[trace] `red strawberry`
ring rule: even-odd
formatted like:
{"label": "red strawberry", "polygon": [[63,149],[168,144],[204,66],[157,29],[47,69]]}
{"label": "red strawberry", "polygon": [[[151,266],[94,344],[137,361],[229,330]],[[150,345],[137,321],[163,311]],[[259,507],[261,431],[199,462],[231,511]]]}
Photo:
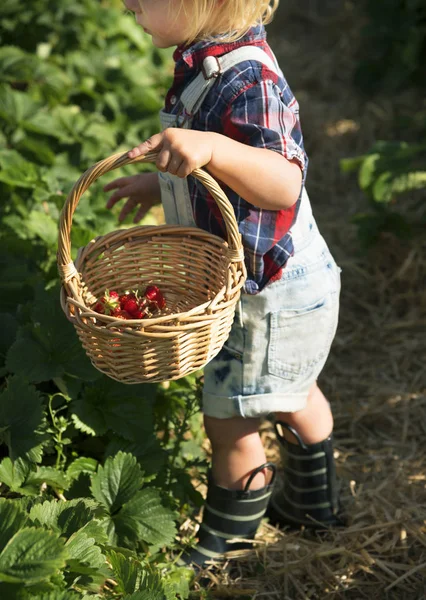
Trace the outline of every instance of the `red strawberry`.
{"label": "red strawberry", "polygon": [[146,317],[147,315],[147,313],[146,312],[142,310],[139,310],[132,314],[132,317],[135,319],[142,319]]}
{"label": "red strawberry", "polygon": [[104,314],[105,312],[105,306],[102,298],[100,301],[96,302],[94,306],[93,305],[93,310],[100,314]]}
{"label": "red strawberry", "polygon": [[139,305],[136,299],[129,298],[123,305],[123,309],[132,315],[138,311],[139,309]]}
{"label": "red strawberry", "polygon": [[128,295],[127,294],[123,294],[119,296],[119,302],[122,309],[124,304],[128,299]]}
{"label": "red strawberry", "polygon": [[113,308],[111,312],[111,316],[121,317],[121,311],[122,310],[120,306],[117,306]]}
{"label": "red strawberry", "polygon": [[119,296],[117,292],[113,291],[109,292],[110,291],[106,290],[103,296],[96,302],[92,308],[97,312],[101,314],[110,315],[115,315],[116,311],[120,308],[119,301]]}
{"label": "red strawberry", "polygon": [[144,295],[149,301],[156,304],[159,309],[163,309],[166,305],[164,297],[162,293],[158,287],[154,285],[150,285],[145,289]]}
{"label": "red strawberry", "polygon": [[119,299],[120,305],[123,309],[125,303],[129,300],[132,299],[132,300],[136,300],[137,298],[136,294],[133,292],[126,291],[125,293],[119,296]]}
{"label": "red strawberry", "polygon": [[104,295],[101,301],[104,302],[105,312],[106,315],[113,315],[115,310],[120,307],[119,302],[119,296],[117,292],[113,291],[106,290]]}

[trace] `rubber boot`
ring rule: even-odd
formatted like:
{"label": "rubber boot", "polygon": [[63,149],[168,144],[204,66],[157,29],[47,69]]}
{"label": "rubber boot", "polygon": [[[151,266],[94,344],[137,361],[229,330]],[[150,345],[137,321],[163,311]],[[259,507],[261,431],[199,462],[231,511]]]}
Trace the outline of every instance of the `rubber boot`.
{"label": "rubber boot", "polygon": [[[318,528],[334,526],[343,526],[344,522],[339,514],[339,503],[333,449],[333,440],[332,435],[323,441],[313,444],[305,444],[296,430],[284,422],[278,421],[274,423],[277,438],[280,442],[284,462],[283,477],[278,479],[266,516],[269,518],[271,524],[279,526]],[[297,444],[290,443],[279,433],[278,425],[290,431],[296,438]]]}
{"label": "rubber boot", "polygon": [[[191,566],[196,569],[207,567],[207,561],[222,561],[225,557],[225,552],[253,547],[250,541],[231,543],[235,538],[253,539],[264,515],[272,493],[276,472],[276,466],[272,463],[268,462],[253,470],[243,490],[230,490],[217,485],[213,482],[211,472],[209,472],[208,491],[202,519],[198,534],[198,542],[196,546],[186,553],[182,554],[178,562],[182,566]],[[260,489],[254,490],[249,489],[254,477],[264,469],[271,469],[272,477],[268,485]]]}

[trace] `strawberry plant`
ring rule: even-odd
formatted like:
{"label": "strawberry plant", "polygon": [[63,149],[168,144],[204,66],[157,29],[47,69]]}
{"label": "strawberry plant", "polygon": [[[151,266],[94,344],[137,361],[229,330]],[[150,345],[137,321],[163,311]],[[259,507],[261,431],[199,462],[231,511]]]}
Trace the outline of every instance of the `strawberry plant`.
{"label": "strawberry plant", "polygon": [[[105,156],[129,149],[159,129],[158,112],[173,71],[169,51],[157,51],[117,0],[83,0],[79,3],[13,0],[0,5],[0,197],[0,244],[0,458],[0,597],[12,600],[60,600],[87,599],[165,600],[188,598],[190,572],[175,565],[184,543],[179,538],[179,526],[202,501],[192,482],[193,473],[205,478],[207,464],[201,447],[200,378],[194,375],[167,385],[123,385],[105,377],[91,365],[74,330],[60,308],[56,255],[59,215],[67,193],[84,170]],[[74,216],[72,236],[73,253],[97,236],[117,228],[117,213],[107,210],[103,185],[118,174],[113,172],[87,190]],[[165,308],[160,291],[150,290],[149,310]],[[125,167],[124,175],[153,166]],[[110,290],[109,303],[120,303]]]}
{"label": "strawberry plant", "polygon": [[[201,442],[199,406],[200,387],[195,376],[163,386],[148,385],[128,386],[110,380],[91,367],[69,322],[62,318],[57,287],[48,292],[39,287],[30,306],[23,306],[19,316],[15,340],[7,352],[4,369],[7,373],[0,397],[0,491],[5,511],[15,511],[8,506],[19,505],[19,526],[9,536],[15,546],[3,572],[0,552],[0,589],[17,598],[30,597],[40,590],[65,589],[87,593],[97,592],[108,598],[108,579],[114,582],[114,594],[119,589],[116,584],[126,561],[132,562],[134,586],[132,593],[143,589],[143,581],[158,582],[159,598],[174,598],[170,590],[179,591],[180,597],[186,597],[188,573],[184,577],[169,559],[161,572],[164,556],[178,556],[181,549],[176,539],[179,521],[201,502],[201,496],[192,486],[190,474],[193,468],[205,473],[206,463],[199,446],[190,439],[196,436]],[[30,554],[29,561],[41,561],[40,574],[34,578],[16,574],[8,568],[22,569],[14,559],[26,555],[26,546],[46,547],[61,561],[43,562],[48,550]],[[61,524],[67,509],[68,519],[77,519],[80,528],[64,531]],[[73,555],[82,546],[88,554]],[[167,576],[174,582],[167,592]],[[117,555],[115,564],[110,559],[112,550]],[[30,568],[24,561],[22,573]],[[131,588],[125,586],[123,594]]]}
{"label": "strawberry plant", "polygon": [[[369,246],[376,242],[382,232],[390,232],[398,237],[405,239],[415,234],[423,231],[426,220],[424,208],[424,196],[420,191],[426,189],[426,143],[415,143],[378,141],[367,154],[359,157],[341,160],[341,167],[344,172],[358,172],[358,179],[359,185],[369,199],[372,210],[355,216],[354,221],[358,227],[359,237],[365,246]],[[398,200],[399,196],[411,210],[398,209]]]}

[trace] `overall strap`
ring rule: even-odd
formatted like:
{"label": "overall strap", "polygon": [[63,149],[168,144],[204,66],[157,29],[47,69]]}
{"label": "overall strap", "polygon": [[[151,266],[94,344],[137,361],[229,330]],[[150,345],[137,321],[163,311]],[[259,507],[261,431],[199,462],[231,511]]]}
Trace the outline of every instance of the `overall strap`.
{"label": "overall strap", "polygon": [[259,47],[253,46],[243,46],[220,57],[212,56],[208,56],[204,59],[201,71],[187,87],[180,98],[187,117],[190,117],[196,113],[208,93],[215,82],[217,77],[239,63],[250,60],[260,62],[273,72],[278,74],[278,67],[276,63],[264,50]]}

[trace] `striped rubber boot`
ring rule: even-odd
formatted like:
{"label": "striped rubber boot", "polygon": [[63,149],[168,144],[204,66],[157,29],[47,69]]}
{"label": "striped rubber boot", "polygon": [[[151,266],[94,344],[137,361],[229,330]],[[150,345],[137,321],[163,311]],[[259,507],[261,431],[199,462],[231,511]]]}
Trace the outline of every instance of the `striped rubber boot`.
{"label": "striped rubber boot", "polygon": [[[283,470],[283,478],[278,480],[266,515],[272,524],[284,526],[298,527],[321,528],[332,526],[343,526],[345,522],[338,516],[339,504],[333,450],[333,442],[332,435],[323,441],[309,445],[304,443],[296,430],[284,422],[278,421],[274,424],[277,437],[281,445],[284,465]],[[290,443],[280,434],[277,425],[290,431],[297,439],[297,444]]]}
{"label": "striped rubber boot", "polygon": [[[272,463],[268,462],[253,470],[243,490],[230,490],[219,486],[214,483],[210,471],[209,475],[207,496],[202,521],[198,534],[198,542],[195,547],[181,556],[178,562],[181,566],[191,566],[195,568],[205,568],[208,561],[219,561],[225,558],[224,554],[229,551],[251,548],[252,543],[248,541],[231,543],[233,539],[240,538],[247,540],[252,540],[264,515],[272,493],[276,471],[276,466]],[[255,476],[265,469],[270,469],[272,473],[271,480],[267,486],[256,490],[250,490],[249,488]]]}

